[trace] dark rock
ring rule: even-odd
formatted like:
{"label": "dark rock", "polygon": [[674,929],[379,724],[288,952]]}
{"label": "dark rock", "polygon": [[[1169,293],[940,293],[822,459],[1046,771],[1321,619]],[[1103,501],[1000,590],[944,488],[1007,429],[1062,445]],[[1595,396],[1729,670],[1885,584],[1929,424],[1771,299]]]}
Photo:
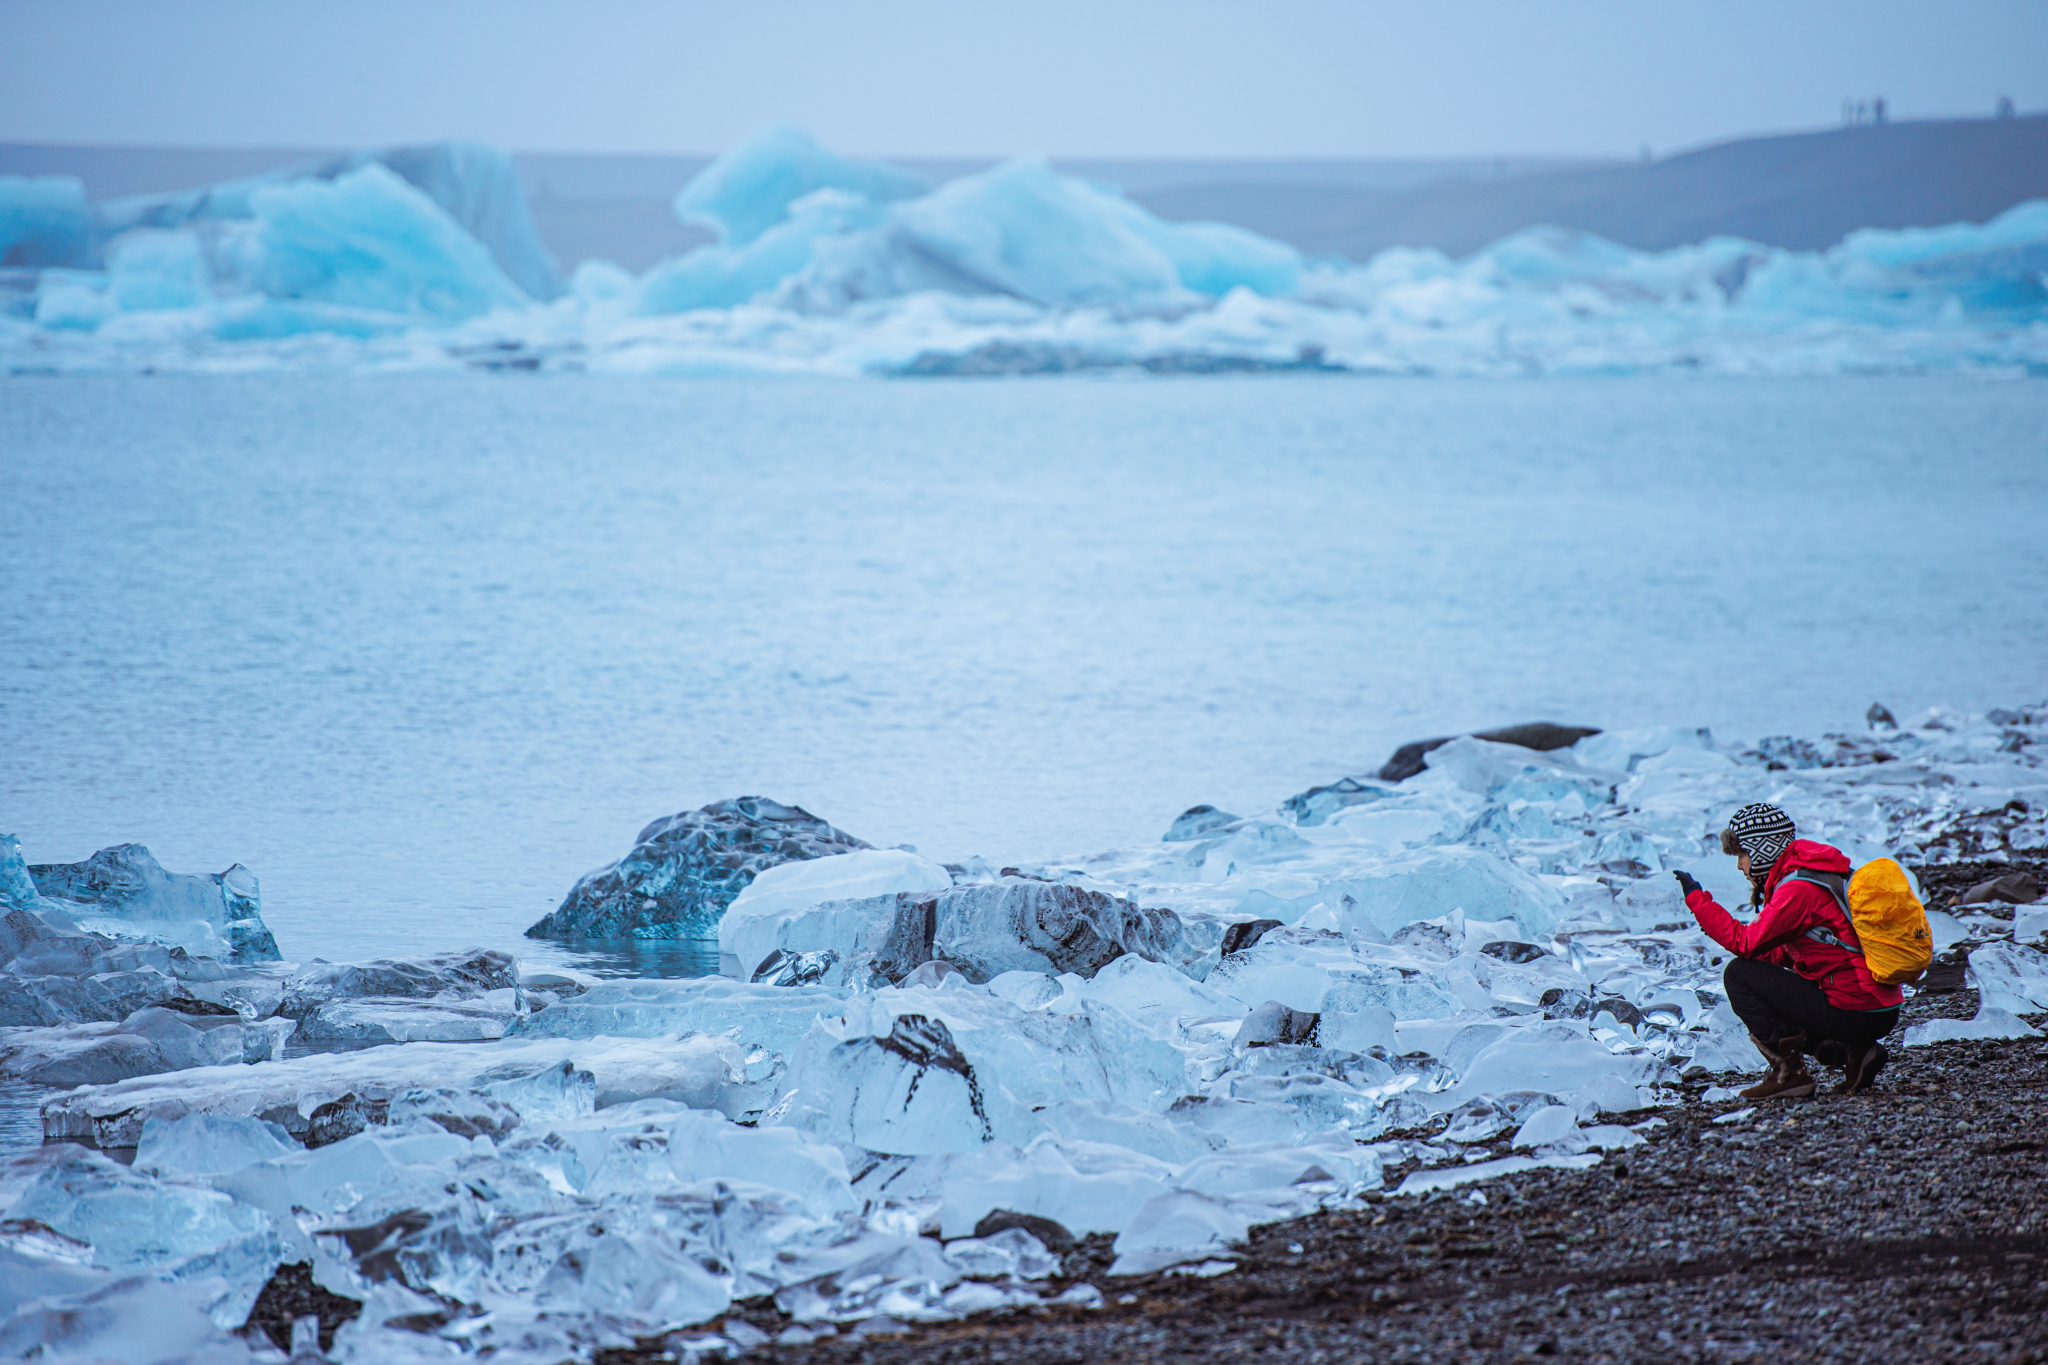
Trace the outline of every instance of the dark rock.
{"label": "dark rock", "polygon": [[1865,720],[1871,730],[1894,730],[1898,729],[1896,719],[1891,711],[1881,703],[1874,702],[1866,713]]}
{"label": "dark rock", "polygon": [[1063,1255],[1077,1246],[1077,1239],[1064,1225],[1042,1216],[1005,1209],[996,1209],[983,1216],[976,1224],[973,1235],[978,1238],[987,1238],[1013,1228],[1022,1230],[1034,1237],[1054,1255]]}
{"label": "dark rock", "polygon": [[1893,750],[1866,736],[1830,734],[1818,741],[1788,736],[1772,736],[1759,741],[1756,752],[1774,769],[1799,769],[1856,767],[1896,761],[1899,755]]}
{"label": "dark rock", "polygon": [[2039,884],[2031,872],[2020,870],[1976,883],[1952,899],[1951,905],[1985,904],[1995,902],[2017,905],[2030,904],[2039,899],[2041,892]]}
{"label": "dark rock", "polygon": [[1250,949],[1270,930],[1281,927],[1281,921],[1270,919],[1257,919],[1251,921],[1233,924],[1225,928],[1218,955],[1225,957]]}
{"label": "dark rock", "polygon": [[1519,964],[1536,960],[1546,956],[1545,951],[1536,945],[1518,941],[1497,941],[1482,945],[1480,953],[1511,963]]}
{"label": "dark rock", "polygon": [[1182,842],[1196,840],[1211,832],[1236,822],[1239,817],[1206,804],[1201,804],[1189,808],[1174,820],[1162,838],[1163,842]]}
{"label": "dark rock", "polygon": [[303,1140],[307,1148],[318,1148],[357,1134],[372,1126],[381,1126],[388,1121],[390,1104],[387,1099],[364,1098],[352,1092],[337,1099],[318,1106],[310,1116]]}
{"label": "dark rock", "polygon": [[816,984],[822,981],[839,960],[839,954],[830,948],[788,955],[777,949],[755,970],[751,979],[754,983],[787,986]]}
{"label": "dark rock", "polygon": [[310,1263],[281,1264],[261,1290],[244,1325],[243,1331],[258,1330],[280,1351],[290,1350],[292,1326],[298,1319],[309,1316],[318,1318],[320,1350],[331,1351],[337,1328],[361,1315],[362,1302],[335,1294],[313,1281]]}
{"label": "dark rock", "polygon": [[741,797],[655,821],[641,831],[628,855],[580,879],[557,910],[525,931],[528,937],[568,940],[653,939],[715,939],[722,912],[759,872],[782,863],[865,849],[871,846],[800,809],[759,797]]}
{"label": "dark rock", "polygon": [[[1549,722],[1534,722],[1469,733],[1470,737],[1545,752],[1568,747],[1582,739],[1601,733],[1597,727],[1567,726]],[[1399,747],[1377,774],[1382,781],[1401,782],[1425,770],[1425,755],[1460,735],[1452,735],[1411,742]]]}

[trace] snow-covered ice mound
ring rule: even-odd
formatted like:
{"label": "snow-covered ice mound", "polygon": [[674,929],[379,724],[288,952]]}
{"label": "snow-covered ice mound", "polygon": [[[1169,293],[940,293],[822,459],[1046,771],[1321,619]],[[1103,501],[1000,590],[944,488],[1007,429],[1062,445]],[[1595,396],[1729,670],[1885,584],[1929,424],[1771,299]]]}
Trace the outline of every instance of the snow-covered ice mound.
{"label": "snow-covered ice mound", "polygon": [[1728,237],[1660,252],[1636,251],[1574,229],[1530,227],[1459,261],[1431,249],[1392,248],[1363,263],[1309,259],[1290,246],[1223,223],[1166,223],[1117,193],[1024,157],[934,188],[892,167],[838,158],[795,130],[774,129],[727,153],[677,193],[675,211],[719,239],[635,276],[604,261],[585,261],[560,299],[507,157],[470,144],[359,154],[303,170],[173,195],[88,206],[75,179],[0,177],[0,247],[23,271],[0,290],[0,369],[17,372],[273,366],[542,368],[642,373],[1017,374],[1132,368],[1172,374],[1280,370],[1500,375],[1660,370],[1814,374],[1974,369],[2033,372],[2048,364],[2048,201],[2027,201],[1986,223],[1857,231],[1824,252],[1795,252]]}
{"label": "snow-covered ice mound", "polygon": [[[1067,1235],[1112,1234],[1118,1275],[1188,1264],[1215,1271],[1251,1226],[1353,1201],[1423,1194],[1540,1166],[1585,1167],[1644,1138],[1628,1124],[1692,1079],[1761,1065],[1719,989],[1723,954],[1690,924],[1669,871],[1687,869],[1726,899],[1742,889],[1716,834],[1738,805],[1768,799],[1854,859],[1988,859],[2048,846],[2048,706],[1728,747],[1689,727],[1602,733],[1547,752],[1466,736],[1429,748],[1414,776],[1334,781],[1266,816],[1181,819],[1159,844],[994,873],[844,839],[758,865],[764,816],[828,825],[787,807],[679,821],[695,867],[732,893],[690,912],[719,933],[729,975],[697,980],[589,980],[521,972],[500,954],[292,968],[219,962],[84,934],[44,909],[9,913],[10,972],[69,965],[56,979],[108,981],[148,971],[188,1003],[7,1031],[3,1044],[54,1069],[146,1045],[167,1065],[50,1095],[43,1125],[58,1142],[0,1168],[8,1342],[91,1299],[107,1342],[154,1316],[222,1349],[280,1265],[364,1307],[334,1337],[338,1359],[491,1356],[549,1362],[715,1321],[732,1300],[768,1294],[798,1324],[937,1319],[1038,1301]],[[2048,956],[1982,905],[1933,911],[1939,946],[1966,949],[1983,1010],[1907,1038],[2019,1036],[2048,1001]],[[655,849],[635,886],[679,861]],[[76,1143],[133,1151],[129,1167]]]}

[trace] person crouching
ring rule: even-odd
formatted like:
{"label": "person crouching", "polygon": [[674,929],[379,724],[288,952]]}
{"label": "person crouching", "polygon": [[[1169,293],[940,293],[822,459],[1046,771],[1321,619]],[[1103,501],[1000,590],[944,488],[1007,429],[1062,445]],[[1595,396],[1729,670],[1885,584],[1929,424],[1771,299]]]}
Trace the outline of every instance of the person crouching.
{"label": "person crouching", "polygon": [[1836,895],[1853,869],[1847,858],[1832,846],[1796,838],[1795,824],[1780,808],[1759,802],[1738,810],[1721,836],[1723,851],[1734,855],[1752,885],[1751,908],[1761,907],[1752,922],[1739,922],[1686,872],[1676,872],[1687,906],[1707,936],[1734,955],[1723,973],[1729,1003],[1772,1068],[1764,1080],[1740,1093],[1744,1099],[1797,1098],[1812,1094],[1818,1084],[1802,1062],[1802,1053],[1842,1067],[1846,1074],[1835,1093],[1852,1094],[1866,1089],[1889,1058],[1880,1040],[1896,1026],[1903,994],[1900,987],[1878,983],[1871,977],[1853,926]]}

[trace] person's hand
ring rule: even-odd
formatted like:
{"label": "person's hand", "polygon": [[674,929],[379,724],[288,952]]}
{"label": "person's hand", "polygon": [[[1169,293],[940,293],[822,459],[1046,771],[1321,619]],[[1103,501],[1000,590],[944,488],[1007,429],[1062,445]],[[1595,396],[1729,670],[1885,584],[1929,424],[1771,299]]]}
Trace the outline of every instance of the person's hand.
{"label": "person's hand", "polygon": [[1688,897],[1702,889],[1701,884],[1688,873],[1681,870],[1673,873],[1681,888],[1682,894]]}

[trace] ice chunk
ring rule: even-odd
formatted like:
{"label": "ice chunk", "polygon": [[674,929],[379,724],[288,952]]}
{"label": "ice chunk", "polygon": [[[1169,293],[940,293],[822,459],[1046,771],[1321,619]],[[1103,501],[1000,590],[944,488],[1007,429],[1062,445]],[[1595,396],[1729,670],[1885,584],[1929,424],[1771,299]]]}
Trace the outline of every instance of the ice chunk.
{"label": "ice chunk", "polygon": [[1582,767],[1615,772],[1632,772],[1641,759],[1657,756],[1675,748],[1694,748],[1710,750],[1715,747],[1711,732],[1703,727],[1648,727],[1600,732],[1579,740],[1571,746],[1571,754]]}
{"label": "ice chunk", "polygon": [[1585,1169],[1598,1164],[1601,1158],[1595,1151],[1576,1155],[1560,1154],[1534,1156],[1514,1155],[1465,1165],[1416,1170],[1408,1174],[1394,1191],[1395,1195],[1420,1195],[1488,1180],[1533,1169]]}
{"label": "ice chunk", "polygon": [[[751,980],[773,952],[795,953],[831,947],[845,961],[882,951],[897,922],[896,894],[950,890],[953,880],[944,867],[911,853],[894,849],[862,849],[830,858],[786,863],[765,869],[728,906],[717,927],[722,965],[730,958],[729,974]],[[892,980],[927,959],[903,962]]]}
{"label": "ice chunk", "polygon": [[108,248],[110,294],[116,306],[126,311],[191,308],[210,298],[210,276],[198,237],[190,232],[143,229],[122,234]]}
{"label": "ice chunk", "polygon": [[314,1054],[258,1066],[212,1067],[85,1088],[49,1099],[43,1111],[45,1137],[87,1139],[103,1147],[135,1147],[145,1120],[181,1118],[188,1113],[268,1117],[300,1136],[319,1107],[350,1097],[379,1108],[415,1089],[484,1090],[536,1118],[557,1112],[574,1077],[556,1072],[566,1066],[594,1078],[594,1104],[603,1107],[649,1098],[668,1098],[698,1108],[735,1104],[746,1094],[743,1057],[733,1040],[699,1034],[681,1038],[568,1040],[522,1039],[489,1044],[413,1043],[332,1054]]}
{"label": "ice chunk", "polygon": [[733,1180],[788,1191],[802,1199],[805,1205],[828,1215],[859,1212],[860,1202],[847,1175],[846,1159],[839,1149],[792,1128],[744,1128],[711,1114],[690,1114],[678,1120],[668,1135],[669,1163],[678,1180],[689,1183],[705,1180]]}
{"label": "ice chunk", "polygon": [[208,1308],[217,1325],[240,1325],[279,1260],[282,1247],[268,1214],[212,1189],[149,1179],[95,1153],[79,1150],[49,1167],[7,1212],[9,1219],[36,1219],[68,1237],[91,1244],[95,1264],[119,1271],[145,1270],[167,1277],[192,1281],[217,1275],[227,1283]]}
{"label": "ice chunk", "polygon": [[1386,938],[1415,921],[1434,919],[1460,908],[1470,919],[1513,919],[1525,939],[1541,938],[1563,918],[1564,902],[1561,893],[1517,866],[1482,850],[1466,847],[1443,847],[1420,850],[1385,860],[1375,868],[1323,884],[1324,902],[1335,910],[1339,924],[1349,931],[1363,928]]}
{"label": "ice chunk", "polygon": [[1462,1097],[1530,1090],[1559,1095],[1582,1088],[1612,1074],[1625,1084],[1637,1085],[1654,1073],[1657,1063],[1653,1057],[1614,1054],[1592,1039],[1582,1025],[1558,1021],[1507,1032],[1476,1054],[1454,1092]]}
{"label": "ice chunk", "polygon": [[1116,302],[1140,303],[1222,295],[1240,287],[1268,295],[1292,292],[1299,280],[1301,260],[1293,248],[1223,224],[1166,224],[1113,192],[1055,173],[1043,159],[1025,157],[949,183],[925,196],[896,205],[874,228],[817,243],[810,266],[792,281],[790,300],[810,308],[843,307],[858,301],[927,291],[995,295],[1059,307]]}
{"label": "ice chunk", "polygon": [[1977,947],[1969,955],[1969,974],[1982,995],[1982,1004],[2016,1013],[2029,1013],[2048,1008],[2048,953],[2013,944],[1996,942]]}
{"label": "ice chunk", "polygon": [[437,997],[467,999],[518,986],[517,960],[501,951],[474,948],[415,959],[381,959],[355,963],[316,962],[292,973],[285,982],[281,1010],[289,1017],[305,1017],[329,1001],[365,998],[427,1000]]}
{"label": "ice chunk", "polygon": [[1319,826],[1337,813],[1353,805],[1375,802],[1397,793],[1399,789],[1389,783],[1384,783],[1372,778],[1346,778],[1325,786],[1311,788],[1288,798],[1280,809],[1299,826]]}
{"label": "ice chunk", "polygon": [[1187,1191],[1177,1191],[1156,1196],[1142,1207],[1113,1243],[1117,1258],[1109,1273],[1113,1275],[1147,1274],[1174,1265],[1204,1260],[1242,1245],[1251,1227],[1251,1214],[1242,1207]]}
{"label": "ice chunk", "polygon": [[1578,1135],[1577,1117],[1573,1109],[1565,1105],[1545,1105],[1524,1116],[1513,1138],[1515,1148],[1553,1148],[1568,1143]]}
{"label": "ice chunk", "polygon": [[725,908],[763,869],[789,862],[840,854],[870,847],[803,810],[760,797],[741,797],[655,821],[641,831],[628,855],[580,879],[560,908],[527,930],[528,937],[568,939],[713,939]]}
{"label": "ice chunk", "polygon": [[240,1323],[225,1324],[208,1315],[209,1291],[217,1286],[206,1283],[170,1284],[151,1279],[102,1277],[112,1281],[71,1296],[40,1297],[0,1324],[0,1358],[77,1362],[119,1361],[126,1365],[241,1365],[254,1359],[247,1344],[229,1331]]}
{"label": "ice chunk", "polygon": [[770,128],[715,159],[678,192],[672,206],[681,221],[702,223],[714,229],[728,245],[745,246],[787,219],[791,206],[821,190],[833,190],[877,205],[922,195],[929,187],[922,178],[879,163],[850,162],[827,152],[805,133],[791,127]]}
{"label": "ice chunk", "polygon": [[[2048,905],[2034,907],[2017,907],[2013,922],[2013,940],[2016,944],[2027,945],[2039,943],[2048,938]],[[1939,912],[1929,912],[1930,923]],[[1943,946],[1938,944],[1936,951],[1941,951]]]}
{"label": "ice chunk", "polygon": [[1187,962],[1197,955],[1178,916],[1168,909],[1141,908],[1131,901],[1088,889],[1018,877],[1006,877],[993,884],[963,886],[939,895],[935,901],[932,955],[961,969],[971,980],[984,981],[1008,971],[1071,972],[1090,977],[1126,953],[1169,963]]}
{"label": "ice chunk", "polygon": [[423,1002],[402,998],[343,999],[324,1002],[297,1021],[297,1042],[313,1046],[371,1044],[420,1041],[476,1041],[500,1038],[518,1016],[513,988],[505,988],[473,1000]]}
{"label": "ice chunk", "polygon": [[328,180],[307,179],[255,189],[248,198],[255,220],[232,247],[238,276],[263,295],[398,315],[426,322],[450,322],[525,303],[528,297],[506,275],[488,249],[428,196],[382,165],[372,162]]}
{"label": "ice chunk", "polygon": [[1044,1135],[1022,1149],[998,1141],[975,1152],[946,1158],[942,1181],[941,1236],[967,1236],[988,1213],[999,1208],[1046,1218],[1077,1234],[1122,1231],[1150,1199],[1167,1192],[1174,1167],[1122,1147]]}
{"label": "ice chunk", "polygon": [[1237,821],[1238,817],[1206,804],[1199,804],[1188,809],[1176,818],[1162,837],[1163,842],[1182,842],[1200,839]]}
{"label": "ice chunk", "polygon": [[985,1237],[960,1238],[946,1243],[945,1258],[966,1278],[997,1279],[1014,1276],[1023,1279],[1040,1279],[1057,1272],[1061,1264],[1059,1258],[1050,1253],[1039,1239],[1021,1227],[1009,1227]]}
{"label": "ice chunk", "polygon": [[858,996],[849,1008],[842,1043],[822,1029],[806,1040],[789,1063],[787,1121],[830,1139],[906,1155],[970,1150],[995,1137],[1022,1144],[1044,1129],[1034,1111],[1060,1101],[1099,1099],[1157,1113],[1187,1091],[1186,1065],[1182,1054],[1114,1009],[1086,1009],[1077,1013],[1027,1012],[983,992],[968,990],[901,990]]}
{"label": "ice chunk", "polygon": [[[23,857],[18,837],[10,834],[0,834],[0,916],[16,911],[33,911],[37,909],[40,895]],[[0,941],[0,952],[12,957],[4,941]]]}
{"label": "ice chunk", "polygon": [[1904,1044],[1911,1046],[1950,1041],[1988,1040],[2039,1036],[2038,1032],[2009,1010],[1989,1004],[1980,1004],[1977,1014],[1970,1020],[1939,1018],[1909,1027],[1904,1034]]}
{"label": "ice chunk", "polygon": [[174,938],[186,924],[198,923],[215,932],[229,959],[240,963],[280,960],[276,942],[260,918],[260,890],[255,876],[239,864],[211,877],[166,873],[144,845],[126,844],[100,850],[82,864],[35,865],[28,869],[41,895],[61,902],[72,914],[87,917],[88,928],[105,919],[122,931]]}
{"label": "ice chunk", "polygon": [[0,266],[36,268],[81,264],[90,244],[93,226],[82,181],[75,177],[0,175]]}
{"label": "ice chunk", "polygon": [[814,986],[779,987],[738,983],[717,977],[691,980],[622,979],[600,982],[582,995],[524,1017],[508,1030],[508,1038],[653,1038],[667,1034],[734,1031],[745,1046],[787,1054],[808,1034],[821,1014],[838,1014],[848,995],[843,989]]}
{"label": "ice chunk", "polygon": [[279,1125],[250,1117],[228,1117],[206,1114],[191,1114],[175,1121],[153,1120],[145,1122],[133,1165],[136,1169],[193,1176],[222,1175],[300,1150]]}

